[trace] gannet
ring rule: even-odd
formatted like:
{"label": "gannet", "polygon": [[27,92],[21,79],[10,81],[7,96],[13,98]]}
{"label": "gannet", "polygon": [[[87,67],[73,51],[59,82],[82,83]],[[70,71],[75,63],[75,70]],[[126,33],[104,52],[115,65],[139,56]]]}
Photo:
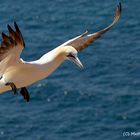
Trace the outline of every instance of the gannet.
{"label": "gannet", "polygon": [[6,91],[12,90],[14,94],[18,93],[17,89],[20,88],[20,92],[19,92],[27,102],[28,102],[30,98],[29,93],[26,87],[38,81],[47,77],[59,67],[65,60],[69,60],[73,62],[81,68],[83,68],[83,66],[81,62],[78,57],[78,52],[79,52],[90,45],[93,42],[100,37],[107,31],[119,20],[121,13],[121,4],[120,2],[117,6],[113,22],[110,25],[103,29],[97,32],[90,34],[89,35],[87,31],[79,36],[69,40],[61,45],[55,48],[49,52],[43,55],[40,59],[33,61],[27,62],[20,58],[22,51],[25,47],[25,45],[23,37],[21,32],[16,22],[14,22],[14,29],[9,25],[7,25],[7,26],[9,33],[8,35],[2,32],[2,41],[0,49],[0,93],[4,93]]}

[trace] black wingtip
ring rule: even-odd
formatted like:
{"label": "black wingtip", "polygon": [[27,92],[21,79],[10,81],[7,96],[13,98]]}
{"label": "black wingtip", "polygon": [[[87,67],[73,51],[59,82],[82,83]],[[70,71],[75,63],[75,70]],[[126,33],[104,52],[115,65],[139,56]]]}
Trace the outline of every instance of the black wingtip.
{"label": "black wingtip", "polygon": [[1,35],[4,36],[6,35],[2,32]]}
{"label": "black wingtip", "polygon": [[21,34],[20,30],[17,23],[16,22],[15,20],[14,22],[14,26],[17,32],[19,32]]}
{"label": "black wingtip", "polygon": [[25,48],[25,43],[21,32],[16,22],[17,21],[14,21],[14,25],[17,32],[19,33],[22,40],[23,45]]}
{"label": "black wingtip", "polygon": [[14,25],[16,30],[19,31],[19,28],[16,22],[17,21],[14,21]]}
{"label": "black wingtip", "polygon": [[122,12],[122,6],[121,2],[119,2],[118,7],[120,12]]}
{"label": "black wingtip", "polygon": [[7,24],[7,27],[8,29],[11,28],[9,24]]}
{"label": "black wingtip", "polygon": [[9,31],[10,32],[14,32],[10,25],[8,23],[7,27]]}
{"label": "black wingtip", "polygon": [[1,34],[4,39],[4,37],[8,38],[8,37],[3,31]]}

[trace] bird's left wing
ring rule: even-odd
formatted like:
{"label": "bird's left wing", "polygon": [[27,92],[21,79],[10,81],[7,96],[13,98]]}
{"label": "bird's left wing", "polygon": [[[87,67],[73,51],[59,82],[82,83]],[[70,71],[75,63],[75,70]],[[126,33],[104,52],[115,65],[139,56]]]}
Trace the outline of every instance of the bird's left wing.
{"label": "bird's left wing", "polygon": [[105,28],[99,31],[92,34],[86,34],[88,33],[87,31],[81,35],[70,40],[69,40],[61,45],[59,46],[70,46],[74,47],[77,51],[80,51],[87,47],[93,42],[100,37],[107,31],[112,27],[113,27],[114,24],[119,20],[121,13],[121,4],[120,2],[117,6],[113,22],[111,24]]}
{"label": "bird's left wing", "polygon": [[15,63],[19,61],[20,61],[20,55],[22,51],[25,46],[24,40],[20,30],[17,24],[16,23],[15,21],[14,24],[15,30],[14,30],[9,26],[11,25],[6,26],[8,27],[9,34],[7,36],[6,34],[2,32],[2,42],[0,48],[0,76],[5,70],[5,69],[11,65],[17,64]]}

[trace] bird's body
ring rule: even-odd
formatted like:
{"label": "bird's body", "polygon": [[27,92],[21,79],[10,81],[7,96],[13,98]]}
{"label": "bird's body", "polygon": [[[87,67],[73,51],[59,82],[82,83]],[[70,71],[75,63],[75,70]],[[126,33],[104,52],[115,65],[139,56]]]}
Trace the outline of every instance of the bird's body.
{"label": "bird's body", "polygon": [[0,93],[2,93],[5,91],[10,90],[12,89],[8,86],[6,86],[2,83],[8,83],[6,82],[12,81],[16,86],[18,88],[30,85],[50,75],[65,59],[65,58],[62,52],[65,52],[62,50],[66,49],[63,47],[58,47],[48,53],[44,55],[39,59],[35,61],[28,62],[24,61],[21,58],[14,66],[10,66],[4,73],[0,81]]}
{"label": "bird's body", "polygon": [[20,55],[25,46],[25,44],[21,33],[17,24],[15,22],[15,27],[16,31],[15,31],[8,25],[9,34],[8,36],[3,33],[2,34],[2,41],[0,49],[0,78],[1,76],[0,83],[0,93],[4,93],[4,92],[12,89],[14,93],[17,93],[17,88],[21,88],[21,89],[20,93],[23,95],[25,100],[29,101],[29,96],[28,91],[26,88],[26,86],[30,85],[38,81],[47,77],[55,70],[66,60],[70,60],[82,68],[83,66],[77,56],[77,53],[85,48],[90,44],[93,42],[113,26],[118,20],[120,16],[121,12],[121,5],[120,3],[117,7],[114,19],[112,23],[110,25],[103,29],[95,33],[91,34],[87,34],[87,32],[62,44],[51,51],[45,54],[39,59],[35,61],[27,62],[21,59]]}

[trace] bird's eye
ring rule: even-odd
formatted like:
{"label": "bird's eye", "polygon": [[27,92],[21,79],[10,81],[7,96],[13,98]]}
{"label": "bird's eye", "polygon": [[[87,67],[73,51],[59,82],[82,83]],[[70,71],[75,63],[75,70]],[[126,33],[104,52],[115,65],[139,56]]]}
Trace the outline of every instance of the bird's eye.
{"label": "bird's eye", "polygon": [[67,57],[75,58],[75,56],[74,55],[70,53],[70,54],[67,55]]}

